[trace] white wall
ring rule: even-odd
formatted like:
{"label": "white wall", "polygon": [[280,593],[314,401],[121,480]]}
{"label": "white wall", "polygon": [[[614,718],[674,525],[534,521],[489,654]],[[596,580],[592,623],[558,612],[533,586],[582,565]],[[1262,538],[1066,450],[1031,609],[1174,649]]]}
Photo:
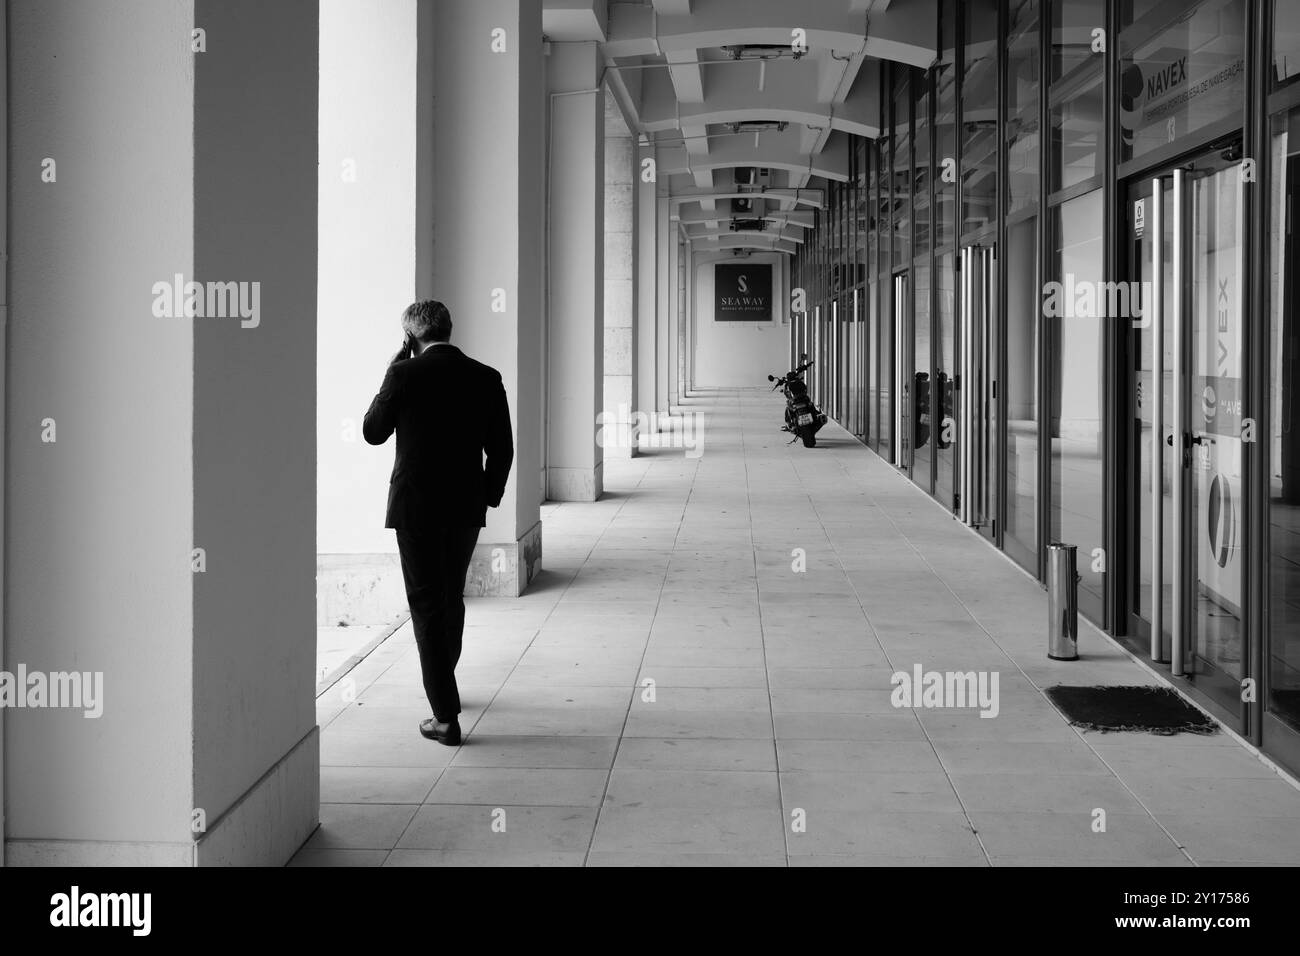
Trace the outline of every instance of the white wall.
{"label": "white wall", "polygon": [[[785,256],[777,253],[756,253],[745,259],[723,254],[696,255],[695,259],[694,296],[694,386],[698,388],[723,387],[753,387],[765,385],[768,373],[781,374],[787,369],[789,332],[788,317],[783,307],[788,300]],[[728,262],[771,264],[773,268],[773,322],[718,322],[714,320],[714,265]]]}
{"label": "white wall", "polygon": [[[401,344],[400,314],[416,297],[416,94],[417,0],[389,0],[376,4],[358,4],[353,0],[320,0],[320,139],[317,391],[317,551],[323,554],[396,553],[395,535],[383,526],[394,443],[377,448],[367,445],[359,434],[363,415],[382,380],[387,361]],[[345,162],[355,170],[355,181],[344,180]]]}

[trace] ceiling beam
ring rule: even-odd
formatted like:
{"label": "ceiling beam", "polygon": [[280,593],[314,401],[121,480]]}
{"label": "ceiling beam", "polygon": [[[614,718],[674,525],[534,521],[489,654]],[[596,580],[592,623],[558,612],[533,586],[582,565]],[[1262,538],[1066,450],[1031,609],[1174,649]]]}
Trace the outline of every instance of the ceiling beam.
{"label": "ceiling beam", "polygon": [[608,33],[608,3],[604,0],[543,0],[542,23],[543,34],[550,40],[563,42],[606,41]]}
{"label": "ceiling beam", "polygon": [[676,205],[708,199],[719,200],[762,197],[766,199],[787,200],[804,207],[817,208],[824,208],[824,195],[822,189],[812,188],[803,190],[793,189],[772,189],[765,192],[717,191],[705,192],[686,187],[673,191],[668,197],[671,204]]}
{"label": "ceiling beam", "polygon": [[[759,216],[745,216],[739,218],[761,218],[770,222],[786,224],[804,229],[814,229],[813,215],[811,211],[792,211],[772,212]],[[680,221],[688,225],[704,223],[728,222],[737,215],[730,212],[722,213],[687,212],[680,213]]]}
{"label": "ceiling beam", "polygon": [[865,11],[853,11],[848,4],[818,3],[792,3],[787,0],[711,0],[688,14],[658,14],[655,7],[626,3],[612,3],[605,53],[613,57],[658,55],[671,50],[695,50],[741,44],[791,45],[795,28],[803,30],[810,50],[832,50],[863,53],[922,67],[930,66],[936,55],[934,25],[937,0],[894,0],[886,9],[878,9],[868,15]]}
{"label": "ceiling beam", "polygon": [[768,237],[798,244],[802,244],[804,240],[804,232],[796,227],[758,231],[738,231],[727,228],[708,226],[701,226],[697,224],[688,227],[687,234],[688,238],[695,239],[713,238],[729,236],[747,236]]}
{"label": "ceiling beam", "polygon": [[830,137],[821,153],[809,154],[802,152],[800,130],[788,130],[784,132],[771,131],[758,134],[758,144],[754,140],[754,133],[712,139],[708,156],[703,158],[691,157],[684,147],[659,147],[659,170],[661,174],[688,172],[695,173],[702,169],[717,169],[741,167],[768,167],[786,170],[796,174],[804,171],[836,181],[846,181],[848,177],[848,137],[841,134]]}
{"label": "ceiling beam", "polygon": [[760,251],[778,252],[793,255],[799,250],[797,244],[782,239],[764,239],[760,235],[748,236],[736,234],[728,237],[710,237],[691,240],[693,247],[698,251],[706,251],[720,249],[752,249]]}

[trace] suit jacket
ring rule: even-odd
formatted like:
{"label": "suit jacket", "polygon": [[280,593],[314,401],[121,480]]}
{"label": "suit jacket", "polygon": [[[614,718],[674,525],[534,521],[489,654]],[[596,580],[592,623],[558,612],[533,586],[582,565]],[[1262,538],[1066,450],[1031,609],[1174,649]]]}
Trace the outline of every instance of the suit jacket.
{"label": "suit jacket", "polygon": [[445,344],[431,346],[420,355],[390,364],[381,387],[364,417],[363,434],[368,444],[381,445],[396,431],[396,455],[389,490],[385,527],[416,530],[445,527],[484,527],[487,507],[500,505],[513,458],[512,432],[506,394],[499,372],[464,355],[458,348]]}

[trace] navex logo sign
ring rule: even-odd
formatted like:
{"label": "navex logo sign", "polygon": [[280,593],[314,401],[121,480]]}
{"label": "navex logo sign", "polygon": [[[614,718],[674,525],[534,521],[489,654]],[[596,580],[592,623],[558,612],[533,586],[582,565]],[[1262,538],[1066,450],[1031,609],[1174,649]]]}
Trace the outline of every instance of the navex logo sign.
{"label": "navex logo sign", "polygon": [[772,321],[772,265],[751,263],[720,263],[715,266],[715,297],[714,320],[719,322],[728,321]]}

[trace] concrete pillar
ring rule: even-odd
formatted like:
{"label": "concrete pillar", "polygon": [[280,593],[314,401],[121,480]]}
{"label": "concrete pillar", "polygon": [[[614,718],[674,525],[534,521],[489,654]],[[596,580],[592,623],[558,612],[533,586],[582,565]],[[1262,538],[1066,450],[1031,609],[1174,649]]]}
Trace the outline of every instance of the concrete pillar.
{"label": "concrete pillar", "polygon": [[99,694],[100,717],[83,694],[80,707],[11,710],[6,716],[7,763],[42,771],[6,779],[6,856],[9,864],[281,864],[306,840],[318,821],[319,752],[314,710],[315,470],[318,10],[315,0],[154,0],[124,5],[85,4],[74,0],[16,0],[9,4],[12,73],[24,81],[10,90],[11,234],[22,238],[10,251],[7,548],[24,559],[8,568],[6,667],[36,673],[78,672]]}
{"label": "concrete pillar", "polygon": [[604,188],[604,91],[598,88],[602,64],[597,43],[592,42],[552,42],[547,67],[550,96],[548,227],[547,249],[549,257],[547,498],[558,501],[595,501],[603,493],[603,454],[597,439],[597,417],[603,408]]}
{"label": "concrete pillar", "polygon": [[419,81],[421,43],[426,63],[432,64],[429,5],[422,16],[416,0],[395,0],[378,5],[361,5],[349,0],[320,0],[320,225],[318,294],[317,625],[385,625],[408,613],[393,531],[383,527],[395,442],[377,449],[361,440],[361,420],[402,337],[399,316],[414,299],[436,295],[429,286],[429,264],[417,262],[418,217],[430,217],[429,203],[418,194],[432,167],[431,145],[417,140],[430,125],[417,116],[417,99],[432,101],[431,83]]}
{"label": "concrete pillar", "polygon": [[690,396],[694,385],[693,368],[694,346],[694,327],[696,311],[696,276],[694,246],[688,242],[685,248],[685,281],[684,286],[686,301],[680,332],[680,352],[681,382],[679,392],[682,399]]}
{"label": "concrete pillar", "polygon": [[662,420],[671,414],[669,395],[670,335],[676,290],[676,277],[674,269],[674,251],[676,244],[676,224],[672,218],[673,208],[665,186],[661,186],[657,200],[656,235],[657,262],[656,391],[655,409]]}
{"label": "concrete pillar", "polygon": [[635,143],[611,96],[606,102],[606,129],[604,151],[604,271],[603,328],[604,386],[601,440],[605,457],[627,458],[635,456],[637,444],[636,412],[637,346],[635,323],[638,269],[635,259],[638,230],[636,194],[636,156]]}
{"label": "concrete pillar", "polygon": [[680,388],[680,337],[683,311],[685,306],[685,245],[681,237],[678,222],[673,221],[670,251],[670,280],[672,284],[671,306],[669,320],[668,363],[668,407],[671,415],[679,414],[681,401]]}
{"label": "concrete pillar", "polygon": [[541,404],[542,254],[544,235],[545,99],[540,0],[440,0],[432,7],[431,122],[434,180],[420,185],[432,197],[431,252],[417,242],[417,258],[431,263],[432,275],[416,284],[420,291],[447,303],[454,325],[452,344],[501,372],[510,405],[516,450],[514,464],[501,506],[490,510],[467,580],[467,594],[519,595],[541,568],[541,444],[538,424]]}
{"label": "concrete pillar", "polygon": [[635,160],[634,177],[637,239],[635,245],[636,291],[636,397],[635,408],[646,416],[641,421],[651,420],[656,410],[656,346],[658,295],[658,214],[656,206],[657,183],[641,176],[641,159],[653,157],[652,149],[639,149]]}

